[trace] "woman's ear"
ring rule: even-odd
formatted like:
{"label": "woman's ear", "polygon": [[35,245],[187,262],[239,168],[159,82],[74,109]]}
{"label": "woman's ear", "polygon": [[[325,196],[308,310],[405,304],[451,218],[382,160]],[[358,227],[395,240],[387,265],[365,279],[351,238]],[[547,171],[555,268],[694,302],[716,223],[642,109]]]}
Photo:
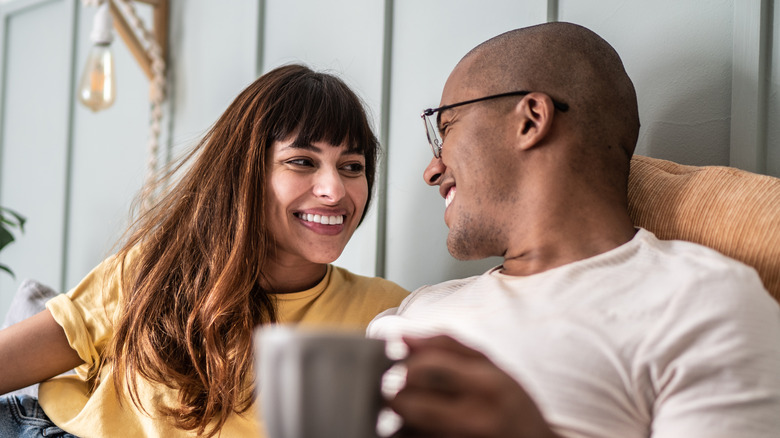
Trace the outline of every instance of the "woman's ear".
{"label": "woman's ear", "polygon": [[515,108],[515,113],[518,128],[517,132],[518,146],[523,150],[528,150],[539,144],[549,132],[555,112],[555,108],[552,100],[548,95],[539,92],[535,92],[527,95],[519,101]]}

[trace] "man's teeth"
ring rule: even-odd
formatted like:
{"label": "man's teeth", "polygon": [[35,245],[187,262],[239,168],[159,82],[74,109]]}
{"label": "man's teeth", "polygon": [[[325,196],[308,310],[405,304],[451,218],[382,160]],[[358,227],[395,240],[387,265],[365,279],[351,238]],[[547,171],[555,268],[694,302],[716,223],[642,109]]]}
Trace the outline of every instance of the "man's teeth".
{"label": "man's teeth", "polygon": [[298,214],[299,218],[306,221],[311,222],[319,223],[325,225],[335,225],[342,224],[344,220],[344,216],[340,215],[334,216],[330,216],[315,214]]}
{"label": "man's teeth", "polygon": [[445,198],[445,208],[446,208],[450,205],[454,198],[456,193],[456,191],[455,187],[452,187],[448,192]]}

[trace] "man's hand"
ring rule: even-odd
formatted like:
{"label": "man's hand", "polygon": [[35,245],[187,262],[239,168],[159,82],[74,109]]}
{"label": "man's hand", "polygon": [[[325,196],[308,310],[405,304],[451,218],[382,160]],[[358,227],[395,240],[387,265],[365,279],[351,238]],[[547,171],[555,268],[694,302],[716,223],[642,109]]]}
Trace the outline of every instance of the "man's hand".
{"label": "man's hand", "polygon": [[404,419],[404,425],[395,437],[515,437],[520,438],[555,437],[533,401],[517,382],[494,364],[481,353],[471,349],[446,336],[438,336],[426,339],[404,339],[409,348],[409,355],[405,362],[407,369],[406,384],[388,404]]}

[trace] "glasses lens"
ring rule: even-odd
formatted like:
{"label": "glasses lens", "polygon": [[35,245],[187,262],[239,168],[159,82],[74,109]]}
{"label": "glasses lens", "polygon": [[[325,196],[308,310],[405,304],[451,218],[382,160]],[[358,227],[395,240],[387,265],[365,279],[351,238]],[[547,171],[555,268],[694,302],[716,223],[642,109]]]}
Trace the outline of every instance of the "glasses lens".
{"label": "glasses lens", "polygon": [[442,142],[439,136],[438,130],[431,119],[432,115],[423,115],[428,141],[431,147],[433,154],[435,158],[440,158],[441,146]]}

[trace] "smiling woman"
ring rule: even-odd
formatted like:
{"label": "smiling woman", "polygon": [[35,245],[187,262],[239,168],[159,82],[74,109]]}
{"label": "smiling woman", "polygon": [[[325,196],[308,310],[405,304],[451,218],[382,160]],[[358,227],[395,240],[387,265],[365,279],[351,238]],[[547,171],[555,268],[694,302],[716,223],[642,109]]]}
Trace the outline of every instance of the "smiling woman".
{"label": "smiling woman", "polygon": [[[368,187],[365,170],[366,156],[356,150],[350,150],[349,145],[334,146],[325,142],[316,142],[312,144],[299,144],[294,138],[282,142],[276,141],[269,151],[269,169],[266,193],[269,202],[265,205],[271,233],[276,239],[276,257],[270,262],[280,275],[272,280],[277,285],[277,290],[288,291],[300,290],[307,286],[297,274],[303,266],[322,272],[322,263],[328,263],[338,257],[361,220],[368,197]],[[291,272],[287,266],[294,267],[296,272]]]}
{"label": "smiling woman", "polygon": [[[277,322],[348,327],[362,330],[377,313],[399,304],[407,291],[387,280],[358,276],[330,264],[338,257],[366,213],[372,192],[378,145],[360,99],[339,79],[296,64],[275,69],[259,78],[239,95],[194,150],[158,182],[173,182],[158,204],[138,217],[118,253],[98,266],[75,289],[48,302],[47,310],[0,333],[0,357],[18,359],[0,375],[0,393],[52,377],[78,365],[77,376],[58,377],[41,384],[39,392],[44,421],[35,419],[41,430],[56,425],[70,434],[96,436],[264,436],[253,410],[252,331],[256,325]],[[7,397],[0,399],[0,408],[37,410],[32,400]],[[0,433],[12,428],[10,416],[0,411]],[[33,332],[40,342],[28,342]]]}

